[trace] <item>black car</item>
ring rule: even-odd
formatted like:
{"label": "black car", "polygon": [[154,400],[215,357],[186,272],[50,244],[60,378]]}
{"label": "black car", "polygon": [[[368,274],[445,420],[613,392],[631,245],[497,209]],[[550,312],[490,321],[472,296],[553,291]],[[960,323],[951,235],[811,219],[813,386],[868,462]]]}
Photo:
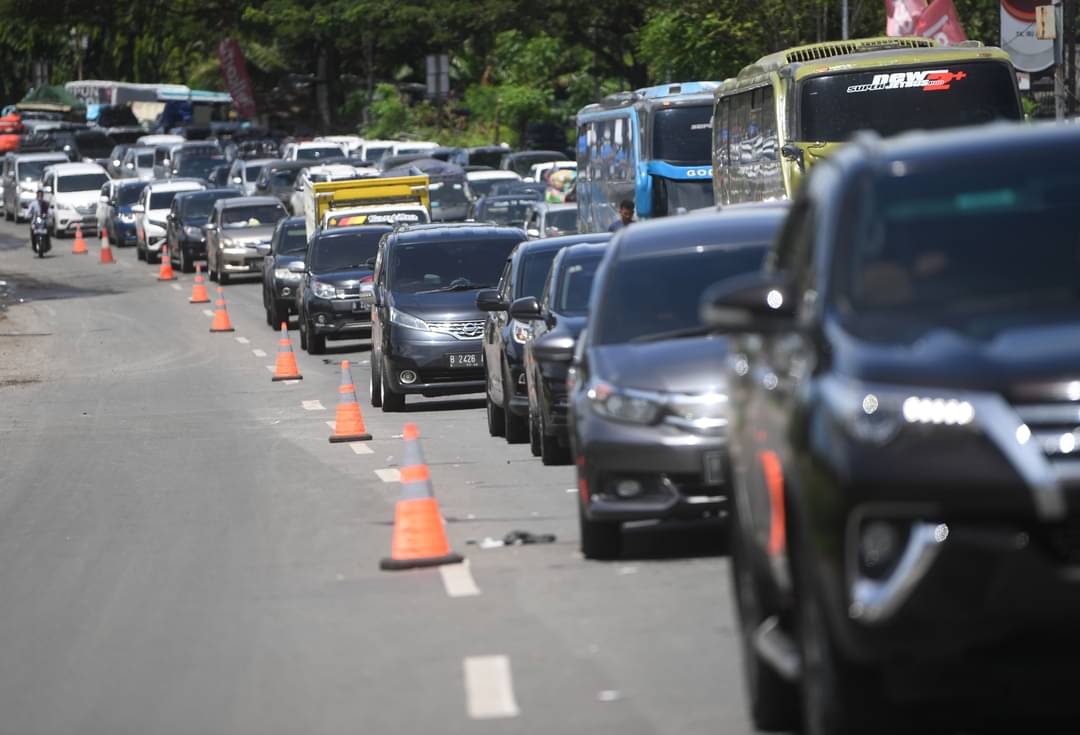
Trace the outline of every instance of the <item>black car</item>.
{"label": "black car", "polygon": [[181,150],[174,153],[170,166],[169,177],[192,178],[208,183],[211,172],[216,168],[223,167],[227,168],[229,164],[225,157],[220,155],[210,156],[204,155],[198,152],[192,152]]}
{"label": "black car", "polygon": [[802,716],[804,732],[874,732],[883,729],[901,696],[912,711],[930,701],[946,719],[956,713],[971,730],[1016,707],[1032,732],[1031,717],[1068,714],[1074,732],[1078,713],[1074,687],[1080,608],[1080,487],[1076,456],[1080,434],[1080,293],[1076,286],[1080,130],[1070,127],[1004,125],[879,140],[861,137],[812,170],[760,275],[720,283],[703,301],[705,320],[732,335],[732,450],[734,465],[733,573],[753,717],[762,728],[786,728]]}
{"label": "black car", "polygon": [[513,318],[531,324],[524,350],[524,366],[528,399],[529,431],[531,450],[545,465],[564,464],[570,460],[567,421],[568,404],[566,380],[576,341],[586,324],[592,284],[610,236],[604,233],[571,238],[576,243],[563,248],[555,258],[540,298],[527,297],[511,303],[510,312]]}
{"label": "black car", "polygon": [[462,166],[481,166],[493,169],[498,168],[503,157],[512,151],[501,146],[481,146],[464,149],[457,149],[447,160]]}
{"label": "black car", "polygon": [[263,272],[263,301],[267,324],[274,329],[279,328],[280,322],[287,321],[295,306],[296,294],[302,280],[303,274],[289,268],[292,263],[304,263],[308,241],[305,220],[302,216],[286,217],[279,221],[272,236],[270,252],[264,259]]}
{"label": "black car", "polygon": [[166,221],[166,239],[169,249],[170,262],[184,273],[194,272],[195,261],[207,261],[207,247],[205,226],[208,222],[211,211],[218,200],[242,196],[238,190],[227,188],[179,193],[174,197]]}
{"label": "black car", "polygon": [[371,298],[361,299],[365,292],[369,295],[372,287],[374,262],[382,237],[394,229],[388,225],[362,225],[333,228],[316,233],[308,243],[303,264],[288,265],[295,272],[302,272],[302,280],[297,289],[295,307],[299,322],[301,347],[314,355],[324,353],[327,339],[356,339],[369,336],[372,324]]}
{"label": "black car", "polygon": [[526,241],[517,245],[506,260],[497,288],[478,292],[476,299],[477,308],[489,313],[485,321],[483,342],[488,428],[491,436],[504,436],[508,443],[522,443],[529,439],[528,399],[524,369],[524,348],[530,332],[530,324],[509,317],[508,310],[511,303],[520,298],[540,296],[553,260],[560,249],[572,242],[564,238],[550,238],[542,241]]}
{"label": "black car", "polygon": [[524,228],[523,227],[534,203],[540,199],[539,197],[514,195],[502,196],[487,195],[480,198],[475,205],[474,218],[479,221]]}
{"label": "black car", "polygon": [[380,247],[375,271],[374,308],[372,320],[371,402],[385,411],[403,410],[407,393],[434,396],[481,392],[485,385],[481,343],[485,314],[476,307],[476,292],[496,285],[510,250],[526,238],[518,228],[463,223],[406,227],[390,234]]}
{"label": "black car", "polygon": [[582,551],[587,558],[610,558],[620,555],[622,522],[718,517],[724,514],[729,488],[727,451],[727,390],[723,378],[727,343],[703,328],[697,302],[719,274],[737,275],[757,270],[786,210],[768,207],[729,213],[710,212],[646,221],[622,230],[613,238],[594,284],[588,327],[581,335],[572,366],[568,421],[571,447],[577,467]]}

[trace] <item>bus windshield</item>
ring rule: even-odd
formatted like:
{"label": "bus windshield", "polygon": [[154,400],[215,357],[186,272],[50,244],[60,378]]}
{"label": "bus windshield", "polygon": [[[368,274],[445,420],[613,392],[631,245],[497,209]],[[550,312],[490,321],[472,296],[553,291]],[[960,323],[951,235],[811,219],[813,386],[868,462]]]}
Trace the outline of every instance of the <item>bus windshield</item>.
{"label": "bus windshield", "polygon": [[693,164],[707,163],[711,161],[711,152],[712,138],[711,131],[712,103],[705,103],[700,105],[675,107],[658,110],[653,114],[652,158],[672,163]]}
{"label": "bus windshield", "polygon": [[872,130],[883,136],[890,136],[914,129],[933,129],[982,124],[998,120],[1019,120],[1022,116],[1009,67],[993,62],[943,63],[932,66],[893,68],[831,74],[809,78],[801,82],[799,140],[842,142],[860,130]]}

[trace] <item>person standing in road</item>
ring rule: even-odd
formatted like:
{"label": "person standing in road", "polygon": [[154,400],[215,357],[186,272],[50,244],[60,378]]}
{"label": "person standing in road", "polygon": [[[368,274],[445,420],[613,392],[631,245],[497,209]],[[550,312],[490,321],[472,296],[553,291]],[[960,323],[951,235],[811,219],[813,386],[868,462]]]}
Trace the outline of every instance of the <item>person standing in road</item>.
{"label": "person standing in road", "polygon": [[625,199],[619,203],[619,219],[612,223],[608,230],[610,232],[614,232],[630,224],[633,220],[635,208],[633,200]]}

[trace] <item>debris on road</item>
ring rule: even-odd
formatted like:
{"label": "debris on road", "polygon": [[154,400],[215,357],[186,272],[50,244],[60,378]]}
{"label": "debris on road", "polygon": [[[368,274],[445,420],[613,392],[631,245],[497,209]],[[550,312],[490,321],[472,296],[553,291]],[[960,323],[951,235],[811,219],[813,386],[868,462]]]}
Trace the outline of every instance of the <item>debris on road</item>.
{"label": "debris on road", "polygon": [[470,539],[465,542],[470,545],[477,545],[482,549],[487,549],[510,546],[554,543],[556,539],[555,534],[535,534],[527,531],[515,530],[505,535],[502,539],[487,537],[481,540]]}

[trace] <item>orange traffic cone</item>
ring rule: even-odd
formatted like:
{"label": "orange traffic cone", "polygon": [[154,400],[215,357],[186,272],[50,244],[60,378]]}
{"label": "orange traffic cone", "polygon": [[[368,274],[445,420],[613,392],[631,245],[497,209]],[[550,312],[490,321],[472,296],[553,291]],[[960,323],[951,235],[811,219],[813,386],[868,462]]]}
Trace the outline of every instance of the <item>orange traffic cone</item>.
{"label": "orange traffic cone", "polygon": [[201,272],[201,264],[196,263],[196,273],[193,284],[191,295],[189,299],[189,303],[197,304],[202,303],[206,303],[210,301]]}
{"label": "orange traffic cone", "polygon": [[225,290],[221,287],[217,288],[218,297],[215,303],[215,308],[212,323],[209,332],[231,332],[235,331],[231,324],[228,314],[223,294]]}
{"label": "orange traffic cone", "polygon": [[81,228],[81,224],[77,224],[75,240],[73,245],[72,254],[88,254],[88,249],[87,244],[83,236]]}
{"label": "orange traffic cone", "polygon": [[163,245],[160,258],[161,258],[158,278],[157,281],[171,281],[177,279],[171,265],[171,260],[167,245]]}
{"label": "orange traffic cone", "polygon": [[462,556],[450,550],[438,504],[434,497],[428,467],[424,461],[416,425],[409,423],[404,428],[405,447],[403,465],[400,471],[401,495],[396,505],[391,556],[380,561],[380,568],[384,570],[398,570],[463,562]]}
{"label": "orange traffic cone", "polygon": [[103,264],[110,263],[108,264],[115,263],[111,250],[107,230],[103,229],[101,232],[101,246],[99,263]]}
{"label": "orange traffic cone", "polygon": [[303,378],[299,371],[288,333],[287,322],[282,322],[274,375],[271,381],[298,380]]}
{"label": "orange traffic cone", "polygon": [[348,361],[343,359],[341,366],[342,370],[336,413],[335,432],[328,438],[331,443],[372,440],[372,436],[366,429],[357,397],[355,386],[352,379]]}

